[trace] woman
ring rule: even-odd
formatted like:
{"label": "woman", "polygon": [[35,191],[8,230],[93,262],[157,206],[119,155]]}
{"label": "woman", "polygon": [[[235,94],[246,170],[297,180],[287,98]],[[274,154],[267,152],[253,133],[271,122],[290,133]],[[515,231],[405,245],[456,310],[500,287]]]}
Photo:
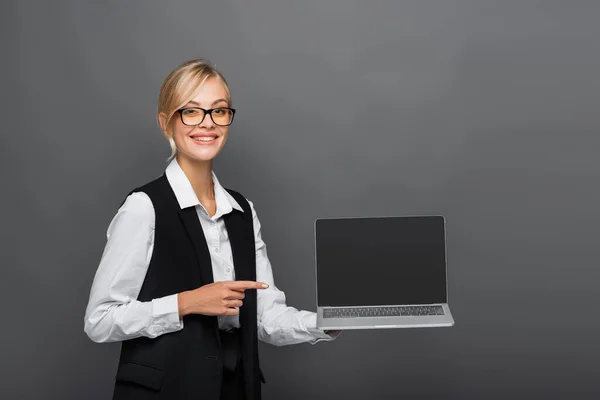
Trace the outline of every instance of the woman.
{"label": "woman", "polygon": [[95,342],[122,342],[113,399],[260,399],[263,378],[258,359],[258,339],[277,346],[334,339],[338,332],[324,332],[316,328],[316,314],[286,306],[284,293],[275,287],[265,244],[261,238],[261,226],[252,203],[239,193],[222,187],[212,169],[213,161],[225,145],[235,113],[226,79],[206,61],[200,59],[184,63],[169,74],[159,91],[158,122],[172,149],[164,174],[129,193],[108,227],[106,245],[92,285],[85,317],[85,333]]}

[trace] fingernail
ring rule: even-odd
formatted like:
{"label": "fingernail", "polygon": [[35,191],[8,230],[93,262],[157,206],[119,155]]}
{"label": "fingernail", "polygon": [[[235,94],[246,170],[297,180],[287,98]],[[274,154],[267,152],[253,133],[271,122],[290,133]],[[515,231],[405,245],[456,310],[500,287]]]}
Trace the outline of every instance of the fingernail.
{"label": "fingernail", "polygon": [[270,286],[268,284],[264,283],[262,285],[263,288],[267,288]]}

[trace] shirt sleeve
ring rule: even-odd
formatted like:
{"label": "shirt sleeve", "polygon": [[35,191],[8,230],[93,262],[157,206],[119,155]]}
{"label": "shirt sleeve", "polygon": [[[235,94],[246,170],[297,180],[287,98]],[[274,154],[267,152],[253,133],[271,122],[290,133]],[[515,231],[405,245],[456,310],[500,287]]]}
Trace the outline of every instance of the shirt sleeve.
{"label": "shirt sleeve", "polygon": [[256,271],[257,281],[269,284],[269,288],[257,290],[257,316],[258,338],[263,342],[277,346],[281,346],[302,343],[314,344],[320,341],[331,341],[338,335],[329,335],[316,327],[317,313],[304,310],[299,310],[286,304],[286,297],[284,292],[275,286],[271,265],[267,255],[266,245],[261,236],[261,225],[252,202],[248,201],[251,207],[255,235]]}
{"label": "shirt sleeve", "polygon": [[142,302],[136,300],[146,275],[153,249],[154,239],[155,215],[151,199],[144,192],[134,192],[128,196],[110,223],[106,233],[107,241],[91,287],[88,304],[86,308],[84,323],[84,331],[93,342],[116,342],[143,336],[152,338],[182,329],[183,323],[179,316],[177,294]]}

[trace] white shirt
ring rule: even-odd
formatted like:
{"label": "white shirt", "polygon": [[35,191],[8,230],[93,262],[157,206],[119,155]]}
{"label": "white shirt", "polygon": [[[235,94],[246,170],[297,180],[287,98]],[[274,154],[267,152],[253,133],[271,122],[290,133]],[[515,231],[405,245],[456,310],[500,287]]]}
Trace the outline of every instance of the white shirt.
{"label": "white shirt", "polygon": [[[143,336],[152,338],[184,329],[184,321],[179,317],[177,293],[143,302],[137,300],[153,252],[155,221],[154,207],[150,199],[144,192],[136,192],[129,195],[110,223],[106,232],[107,240],[92,286],[85,314],[84,331],[94,342],[116,342]],[[322,340],[331,340],[335,338],[316,328],[316,313],[297,309],[286,305],[285,293],[275,286],[271,265],[267,256],[266,246],[261,237],[261,226],[252,202],[248,201],[251,206],[255,237],[256,271],[256,281],[268,283],[270,288],[257,290],[257,324],[259,341],[279,346],[306,342],[314,344]],[[227,231],[222,216],[235,209],[243,211],[240,205],[220,184],[214,172],[212,172],[216,206],[216,213],[211,217],[197,198],[187,177],[174,157],[166,169],[166,177],[174,192],[181,209],[194,206],[203,229],[210,254],[214,281],[235,280],[232,253]],[[238,316],[218,316],[218,322],[221,329],[239,326]]]}

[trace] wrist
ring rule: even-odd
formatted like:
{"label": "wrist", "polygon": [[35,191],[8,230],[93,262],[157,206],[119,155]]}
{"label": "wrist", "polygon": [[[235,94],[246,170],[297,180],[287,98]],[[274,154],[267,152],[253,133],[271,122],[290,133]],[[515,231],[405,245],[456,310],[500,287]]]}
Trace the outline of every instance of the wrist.
{"label": "wrist", "polygon": [[177,297],[178,303],[178,309],[180,318],[181,318],[189,314],[190,312],[189,292],[185,290],[185,292],[178,293]]}

